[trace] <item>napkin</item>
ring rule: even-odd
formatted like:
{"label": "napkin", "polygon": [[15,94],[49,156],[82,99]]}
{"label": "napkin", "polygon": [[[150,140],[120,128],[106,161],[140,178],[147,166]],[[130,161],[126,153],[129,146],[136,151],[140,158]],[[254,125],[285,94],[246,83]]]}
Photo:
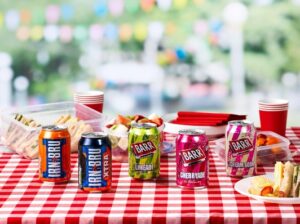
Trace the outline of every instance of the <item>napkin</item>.
{"label": "napkin", "polygon": [[170,122],[172,123],[185,125],[204,126],[217,126],[226,125],[229,121],[236,120],[242,120],[246,119],[247,115],[241,115],[224,113],[220,113],[202,112],[181,111],[177,113],[177,118]]}

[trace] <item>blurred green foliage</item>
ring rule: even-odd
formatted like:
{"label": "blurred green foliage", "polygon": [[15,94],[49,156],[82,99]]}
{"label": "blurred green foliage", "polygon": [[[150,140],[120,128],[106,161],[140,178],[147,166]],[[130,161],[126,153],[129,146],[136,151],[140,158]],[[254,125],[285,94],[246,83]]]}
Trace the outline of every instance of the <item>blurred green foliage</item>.
{"label": "blurred green foliage", "polygon": [[[300,34],[300,7],[292,4],[289,0],[274,1],[271,5],[264,6],[254,5],[252,0],[243,0],[249,9],[249,17],[244,27],[245,51],[245,60],[246,72],[249,80],[256,85],[263,85],[262,80],[280,80],[281,75],[285,72],[300,72],[299,58]],[[17,40],[15,32],[7,31],[3,26],[0,30],[0,49],[10,53],[13,58],[13,68],[16,75],[25,75],[31,80],[30,91],[33,94],[48,96],[49,99],[65,98],[64,91],[71,81],[85,72],[79,65],[79,59],[86,42],[73,41],[67,44],[59,42],[49,43],[43,40],[36,42],[29,41],[23,42]],[[173,34],[165,37],[163,43],[170,48],[181,47],[193,31],[193,23],[198,19],[209,20],[213,19],[222,20],[223,7],[231,1],[219,0],[206,0],[202,5],[196,6],[190,1],[186,8],[181,10],[172,9],[166,13],[156,7],[149,14],[140,10],[133,13],[126,13],[120,17],[107,16],[102,18],[95,15],[92,9],[95,1],[66,1],[54,0],[50,4],[60,4],[70,2],[75,8],[75,17],[67,24],[88,26],[94,23],[105,24],[109,22],[118,24],[127,23],[134,25],[138,22],[162,21],[164,23],[173,22],[177,28]],[[36,13],[43,13],[50,1],[11,1],[5,0],[0,3],[2,12],[14,8],[20,9],[27,8]],[[141,51],[144,43],[134,40],[119,45],[120,49],[126,51]],[[215,60],[228,61],[229,52],[216,46],[211,47]],[[37,53],[42,51],[49,52],[49,62],[42,64],[37,61]],[[44,24],[43,20],[36,19],[33,24]],[[59,89],[56,93],[52,93],[54,88]],[[59,21],[60,26],[67,23]]]}

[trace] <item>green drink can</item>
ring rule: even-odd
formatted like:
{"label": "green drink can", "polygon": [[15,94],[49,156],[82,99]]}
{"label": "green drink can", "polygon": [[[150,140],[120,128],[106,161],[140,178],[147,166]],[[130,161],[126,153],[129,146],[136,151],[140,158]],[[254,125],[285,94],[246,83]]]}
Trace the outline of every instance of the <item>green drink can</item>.
{"label": "green drink can", "polygon": [[129,132],[128,151],[129,172],[129,176],[135,179],[153,179],[158,177],[160,172],[160,135],[158,130],[155,124],[147,123],[134,123],[132,127]]}

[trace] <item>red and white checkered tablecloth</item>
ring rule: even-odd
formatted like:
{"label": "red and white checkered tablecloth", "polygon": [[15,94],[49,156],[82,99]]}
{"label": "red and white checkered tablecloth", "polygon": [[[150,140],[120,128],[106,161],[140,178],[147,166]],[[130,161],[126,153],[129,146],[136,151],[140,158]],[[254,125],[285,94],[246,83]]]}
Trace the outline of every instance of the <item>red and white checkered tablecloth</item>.
{"label": "red and white checkered tablecloth", "polygon": [[[70,183],[61,185],[49,185],[38,181],[38,161],[31,161],[12,154],[0,153],[0,223],[60,223],[152,223],[229,223],[276,223],[281,222],[290,224],[300,222],[300,205],[283,205],[263,203],[244,196],[234,191],[234,185],[237,180],[226,176],[224,164],[211,149],[210,158],[210,188],[195,191],[178,188],[175,183],[175,174],[176,166],[174,158],[161,159],[161,177],[155,181],[136,181],[128,177],[128,164],[113,163],[113,190],[108,193],[85,193],[77,188],[77,156],[72,154],[72,178]],[[291,150],[300,150],[300,128],[292,128],[287,131],[287,137],[292,141]],[[259,173],[272,172],[272,167],[259,167]],[[295,161],[300,163],[300,157],[295,156]]]}

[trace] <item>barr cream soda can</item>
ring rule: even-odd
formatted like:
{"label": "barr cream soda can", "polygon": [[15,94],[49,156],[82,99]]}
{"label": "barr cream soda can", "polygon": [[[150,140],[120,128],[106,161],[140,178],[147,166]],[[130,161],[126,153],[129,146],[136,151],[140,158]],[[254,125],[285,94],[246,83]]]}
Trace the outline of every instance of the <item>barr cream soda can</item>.
{"label": "barr cream soda can", "polygon": [[251,176],[256,173],[256,153],[257,155],[256,146],[256,130],[252,122],[245,120],[240,120],[236,121],[230,121],[227,126],[226,133],[226,144],[225,151],[226,171],[228,176],[235,177],[242,177]]}
{"label": "barr cream soda can", "polygon": [[103,192],[111,190],[112,178],[112,166],[111,143],[106,133],[100,132],[91,132],[89,133],[84,133],[81,138],[79,142],[78,151],[78,180],[79,188],[85,191],[92,192]]}
{"label": "barr cream soda can", "polygon": [[204,131],[200,130],[181,130],[178,134],[176,141],[176,182],[178,186],[185,188],[195,189],[200,188],[204,188],[208,186],[209,163],[208,148],[208,139]]}
{"label": "barr cream soda can", "polygon": [[150,179],[157,178],[160,173],[160,135],[157,128],[155,124],[148,123],[144,123],[140,124],[135,122],[130,130],[129,134],[128,149],[129,171],[129,176],[136,179]]}
{"label": "barr cream soda can", "polygon": [[70,155],[71,151],[70,146],[70,135],[68,131],[67,127],[59,125],[50,125],[42,127],[39,137],[39,177],[41,181],[46,182],[53,182],[57,183],[69,181],[71,176],[70,165]]}

